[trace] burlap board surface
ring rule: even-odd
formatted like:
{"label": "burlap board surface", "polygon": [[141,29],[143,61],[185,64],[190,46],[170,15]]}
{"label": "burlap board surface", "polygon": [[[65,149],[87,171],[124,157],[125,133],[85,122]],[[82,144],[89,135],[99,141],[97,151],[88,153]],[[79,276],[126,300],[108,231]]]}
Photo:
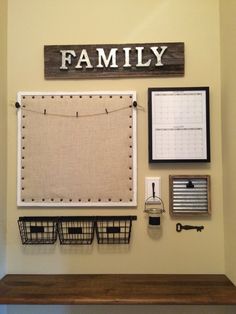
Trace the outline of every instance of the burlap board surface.
{"label": "burlap board surface", "polygon": [[128,95],[103,95],[83,96],[79,95],[53,96],[38,96],[23,96],[21,102],[21,201],[36,203],[60,203],[64,204],[79,203],[92,203],[133,202],[133,148],[132,97]]}

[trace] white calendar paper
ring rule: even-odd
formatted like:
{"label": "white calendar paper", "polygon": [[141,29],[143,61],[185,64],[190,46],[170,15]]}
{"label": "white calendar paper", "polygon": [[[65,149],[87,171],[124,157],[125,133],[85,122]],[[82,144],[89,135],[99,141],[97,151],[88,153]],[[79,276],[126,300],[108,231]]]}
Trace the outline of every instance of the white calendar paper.
{"label": "white calendar paper", "polygon": [[207,91],[205,88],[201,90],[196,88],[191,90],[185,89],[187,90],[158,90],[152,89],[150,96],[151,104],[151,154],[152,161],[169,161],[173,160],[178,161],[182,161],[186,160],[193,161],[208,161],[209,157],[209,147],[207,141],[208,138],[207,133],[207,129],[208,103],[206,95]]}

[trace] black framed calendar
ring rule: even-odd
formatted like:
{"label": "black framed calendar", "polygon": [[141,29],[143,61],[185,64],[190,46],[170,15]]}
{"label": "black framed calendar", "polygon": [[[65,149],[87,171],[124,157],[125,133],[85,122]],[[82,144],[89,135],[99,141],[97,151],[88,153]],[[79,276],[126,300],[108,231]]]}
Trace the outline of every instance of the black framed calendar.
{"label": "black framed calendar", "polygon": [[210,123],[209,100],[209,87],[178,87],[170,88],[167,87],[163,88],[148,88],[148,109],[149,141],[149,163],[162,162],[210,162]]}

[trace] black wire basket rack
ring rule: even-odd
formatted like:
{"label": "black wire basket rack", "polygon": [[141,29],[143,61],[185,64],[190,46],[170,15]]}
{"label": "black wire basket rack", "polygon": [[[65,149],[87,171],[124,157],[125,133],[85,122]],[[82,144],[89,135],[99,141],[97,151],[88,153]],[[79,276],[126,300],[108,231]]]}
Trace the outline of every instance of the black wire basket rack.
{"label": "black wire basket rack", "polygon": [[21,238],[22,244],[52,244],[56,242],[57,238],[57,218],[55,217],[44,217],[46,216],[38,217],[32,217],[26,216],[28,217],[19,217],[18,224]]}
{"label": "black wire basket rack", "polygon": [[58,232],[60,243],[60,244],[73,245],[87,245],[92,244],[94,238],[95,218],[97,217],[87,216],[72,216],[70,217],[59,217],[58,220]]}
{"label": "black wire basket rack", "polygon": [[36,216],[34,217],[29,216],[25,217],[19,217],[18,223],[22,244],[54,244],[57,239],[57,234],[62,245],[89,245],[93,242],[95,233],[96,231],[97,240],[98,244],[129,244],[131,235],[132,221],[137,219],[137,216],[62,216],[58,217],[44,216]]}

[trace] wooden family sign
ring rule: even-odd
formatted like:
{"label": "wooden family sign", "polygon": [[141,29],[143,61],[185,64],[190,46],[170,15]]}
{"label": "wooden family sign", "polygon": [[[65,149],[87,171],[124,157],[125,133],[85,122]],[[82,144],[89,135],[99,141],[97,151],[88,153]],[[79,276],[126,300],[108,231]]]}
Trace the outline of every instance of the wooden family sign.
{"label": "wooden family sign", "polygon": [[158,43],[110,45],[48,45],[44,46],[44,70],[46,79],[70,79],[93,78],[132,77],[156,77],[184,76],[184,43],[178,42],[176,43]]}

